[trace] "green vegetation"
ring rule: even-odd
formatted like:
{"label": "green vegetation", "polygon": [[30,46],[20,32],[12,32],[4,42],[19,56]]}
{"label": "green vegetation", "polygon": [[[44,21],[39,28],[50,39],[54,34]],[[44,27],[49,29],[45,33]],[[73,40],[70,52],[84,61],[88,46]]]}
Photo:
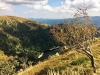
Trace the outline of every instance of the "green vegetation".
{"label": "green vegetation", "polygon": [[80,58],[71,62],[70,64],[73,65],[80,65],[86,61],[89,61],[89,58],[85,57],[81,57],[83,58]]}
{"label": "green vegetation", "polygon": [[[19,51],[25,55],[29,55],[31,57],[30,55],[32,55],[32,58],[36,58],[39,52],[41,52],[43,50],[48,49],[54,46],[54,45],[58,45],[57,44],[53,38],[49,33],[49,28],[48,26],[44,26],[39,23],[39,24],[30,20],[26,20],[25,18],[24,22],[22,18],[7,16],[9,17],[7,17],[4,19],[5,18],[0,17],[1,18],[0,21],[1,22],[0,27],[1,31],[0,29],[0,49],[5,51],[5,53],[12,51],[14,53],[11,53],[11,55]],[[8,19],[6,20],[5,20],[6,18]],[[21,20],[23,22],[20,22]],[[19,19],[20,21],[18,21]]]}
{"label": "green vegetation", "polygon": [[0,51],[0,75],[5,75],[9,74],[10,75],[15,74],[16,70],[16,66],[20,65],[19,64],[18,60],[16,60],[13,56],[9,56],[9,57],[4,54],[3,51]]}
{"label": "green vegetation", "polygon": [[[32,61],[34,65],[38,60],[37,59],[37,58],[40,53],[44,50],[51,48],[51,47],[59,45],[60,44],[56,42],[53,38],[49,32],[49,26],[46,26],[40,23],[26,19],[18,17],[10,16],[0,16],[0,50],[1,50],[8,56],[13,56],[13,61],[14,61],[18,60],[17,61],[19,64],[15,66],[14,63],[13,63],[8,60],[6,62],[8,63],[3,63],[5,62],[0,60],[0,62],[1,66],[0,66],[3,70],[4,72],[6,68],[7,69],[11,70],[10,67],[11,67],[13,72],[16,72],[19,68],[20,70],[20,64],[23,63],[27,64],[28,66],[28,63]],[[17,57],[15,60],[16,55]],[[2,68],[6,67],[5,68],[5,69]],[[9,74],[10,74],[10,72],[8,72]],[[4,75],[6,73],[2,74]],[[12,73],[11,71],[11,75]],[[2,66],[4,67],[1,67]]]}

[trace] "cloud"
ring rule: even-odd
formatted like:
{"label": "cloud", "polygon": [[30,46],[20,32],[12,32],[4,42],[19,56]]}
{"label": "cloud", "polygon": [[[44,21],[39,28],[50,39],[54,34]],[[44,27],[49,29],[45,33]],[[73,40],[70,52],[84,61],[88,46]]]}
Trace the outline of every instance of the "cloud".
{"label": "cloud", "polygon": [[42,3],[42,5],[40,0],[39,3],[37,0],[37,4],[31,5],[27,5],[30,7],[34,9],[41,10],[43,10],[51,12],[60,12],[64,13],[68,12],[71,13],[78,9],[80,7],[84,7],[85,4],[85,7],[89,9],[89,10],[96,11],[100,8],[100,0],[76,0],[70,1],[72,0],[66,0],[62,2],[61,1],[61,6],[53,7],[49,5],[47,5],[48,0],[41,1],[44,3]]}
{"label": "cloud", "polygon": [[[70,0],[66,0],[61,2],[61,6],[57,7],[53,7],[47,4],[48,2],[48,0],[0,0],[0,9],[7,9],[11,8],[12,4],[13,6],[16,5],[24,5],[30,8],[32,8],[38,10],[42,10],[54,12],[70,12],[77,9],[79,7],[83,7],[84,5],[84,3],[87,8],[95,11],[97,9],[100,8],[100,0],[72,0],[74,1]],[[95,9],[93,9],[94,7]]]}
{"label": "cloud", "polygon": [[4,3],[6,2],[0,1],[0,10],[11,10],[12,6],[13,5],[8,4]]}
{"label": "cloud", "polygon": [[46,4],[44,3],[48,0],[0,0],[3,1],[8,4],[17,5],[30,4]]}
{"label": "cloud", "polygon": [[42,9],[47,11],[51,11],[54,12],[55,11],[54,8],[48,5],[45,5],[45,7],[44,5]]}
{"label": "cloud", "polygon": [[[75,8],[73,9],[80,7],[86,7],[87,9],[100,8],[100,0],[83,0],[85,1],[81,0],[80,1],[78,0],[74,0],[71,4],[71,8]],[[95,11],[95,10],[94,9],[94,11]]]}
{"label": "cloud", "polygon": [[[1,13],[2,11],[6,13],[5,11],[7,10],[11,10],[12,9],[15,15],[17,13],[19,16],[21,11],[22,15],[21,16],[25,14],[25,17],[27,13],[27,17],[29,14],[30,16],[35,14],[35,15],[43,17],[42,16],[44,17],[43,15],[46,11],[47,16],[46,14],[45,18],[46,17],[48,16],[50,17],[54,17],[58,16],[56,17],[60,16],[60,17],[64,15],[65,16],[69,16],[69,15],[74,13],[75,11],[76,13],[77,8],[82,7],[84,7],[85,4],[85,7],[89,9],[88,12],[92,14],[93,16],[94,12],[99,12],[99,13],[96,14],[99,14],[100,13],[100,4],[100,0],[61,0],[60,5],[58,6],[56,6],[56,3],[54,7],[48,3],[50,1],[48,0],[0,0],[0,7]],[[42,14],[40,15],[39,15],[41,11]],[[23,9],[23,11],[20,10]],[[53,14],[55,15],[52,15]]]}
{"label": "cloud", "polygon": [[79,8],[80,6],[81,8],[85,7],[90,10],[93,11],[100,11],[99,8],[100,10],[100,0],[72,0],[74,1],[68,0],[63,1],[65,2],[61,2],[62,5],[58,7],[53,8],[57,10],[55,11],[62,12],[73,12]]}

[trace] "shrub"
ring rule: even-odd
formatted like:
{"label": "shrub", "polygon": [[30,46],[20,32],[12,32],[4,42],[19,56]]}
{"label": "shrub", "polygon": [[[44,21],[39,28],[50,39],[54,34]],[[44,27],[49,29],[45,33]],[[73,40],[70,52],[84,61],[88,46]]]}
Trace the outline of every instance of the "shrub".
{"label": "shrub", "polygon": [[11,75],[15,74],[16,70],[16,68],[15,70],[16,66],[20,65],[19,64],[17,60],[14,60],[16,59],[12,56],[8,57],[8,59],[6,61],[2,60],[0,60],[0,75]]}
{"label": "shrub", "polygon": [[86,61],[88,61],[90,59],[86,57],[82,57],[78,59],[71,62],[70,64],[73,65],[80,65]]}

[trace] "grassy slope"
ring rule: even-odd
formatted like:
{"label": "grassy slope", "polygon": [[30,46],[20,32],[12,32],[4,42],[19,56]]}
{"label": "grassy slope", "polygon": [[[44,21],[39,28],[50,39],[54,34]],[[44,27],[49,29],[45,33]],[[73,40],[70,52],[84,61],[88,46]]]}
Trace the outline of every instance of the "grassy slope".
{"label": "grassy slope", "polygon": [[[0,16],[0,20],[12,22],[10,21],[18,21],[22,23],[28,20],[30,21],[32,21],[28,19],[15,16]],[[39,22],[33,21],[34,22],[38,23]]]}
{"label": "grassy slope", "polygon": [[[67,72],[71,72],[69,73],[73,72],[71,71],[75,69],[82,70],[84,70],[88,72],[91,72],[92,74],[92,70],[91,65],[89,60],[86,61],[80,65],[76,65],[74,66],[70,64],[72,61],[80,59],[83,57],[84,58],[88,58],[86,56],[82,54],[77,52],[74,50],[68,53],[64,53],[62,52],[60,56],[51,56],[49,59],[42,62],[40,62],[36,65],[35,66],[31,66],[24,71],[17,74],[20,75],[35,75],[37,73],[39,75],[48,75],[46,73],[48,69],[51,69],[51,70],[53,73],[52,69],[55,69],[55,68],[60,70],[60,72],[64,72],[62,71]],[[94,75],[99,75],[100,73],[100,38],[99,38],[95,40],[91,47],[93,52],[94,57],[96,66],[97,66],[97,74]],[[73,74],[69,74],[72,75],[73,75]],[[88,73],[87,75],[89,75]],[[90,75],[92,75],[91,73]]]}
{"label": "grassy slope", "polygon": [[0,24],[5,21],[8,23],[6,24],[9,24],[14,22],[18,22],[28,25],[26,26],[32,27],[32,23],[33,24],[40,26],[40,25],[44,26],[46,25],[32,20],[30,20],[26,18],[19,17],[15,16],[0,16]]}

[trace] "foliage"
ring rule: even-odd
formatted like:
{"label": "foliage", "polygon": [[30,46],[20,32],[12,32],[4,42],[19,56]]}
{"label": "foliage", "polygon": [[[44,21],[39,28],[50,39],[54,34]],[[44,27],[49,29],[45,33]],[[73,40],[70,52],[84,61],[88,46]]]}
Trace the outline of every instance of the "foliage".
{"label": "foliage", "polygon": [[47,26],[42,25],[39,23],[29,20],[16,17],[13,17],[9,16],[4,19],[5,15],[2,20],[2,18],[1,16],[0,23],[1,21],[0,26],[0,49],[3,50],[4,50],[4,51],[8,56],[8,54],[11,55],[16,55],[16,53],[20,52],[21,57],[26,56],[30,58],[28,59],[34,60],[32,59],[37,59],[38,54],[44,50],[48,49],[54,46],[55,44],[55,46],[58,45],[58,44],[49,33],[49,27]]}
{"label": "foliage", "polygon": [[73,65],[80,65],[86,61],[90,60],[86,57],[81,57],[83,58],[80,58],[71,62],[70,64]]}
{"label": "foliage", "polygon": [[86,11],[87,9],[84,8],[84,9],[79,8],[77,14],[76,12],[74,16],[75,18],[75,19],[73,23],[70,23],[70,19],[68,22],[61,25],[57,24],[51,27],[50,29],[50,33],[54,36],[56,40],[63,43],[64,44],[72,45],[76,45],[82,43],[87,40],[93,39],[93,38],[97,32],[97,28],[90,20],[88,15]]}
{"label": "foliage", "polygon": [[0,75],[11,75],[15,74],[16,70],[16,66],[20,65],[19,64],[19,62],[12,56],[7,57],[3,52],[4,51],[0,51]]}
{"label": "foliage", "polygon": [[61,25],[56,24],[55,26],[51,27],[50,32],[54,37],[56,40],[62,43],[64,44],[62,45],[68,45],[72,46],[69,48],[73,48],[74,46],[74,50],[75,49],[79,52],[83,53],[89,57],[91,61],[91,64],[94,70],[95,73],[96,71],[96,67],[94,63],[94,58],[90,47],[88,47],[92,44],[91,43],[90,41],[94,39],[94,37],[96,34],[98,30],[97,27],[90,21],[87,11],[86,13],[87,9],[85,8],[80,8],[77,10],[77,14],[76,12],[74,16],[75,19],[73,23],[72,22],[71,24],[69,19],[67,24],[65,23]]}

